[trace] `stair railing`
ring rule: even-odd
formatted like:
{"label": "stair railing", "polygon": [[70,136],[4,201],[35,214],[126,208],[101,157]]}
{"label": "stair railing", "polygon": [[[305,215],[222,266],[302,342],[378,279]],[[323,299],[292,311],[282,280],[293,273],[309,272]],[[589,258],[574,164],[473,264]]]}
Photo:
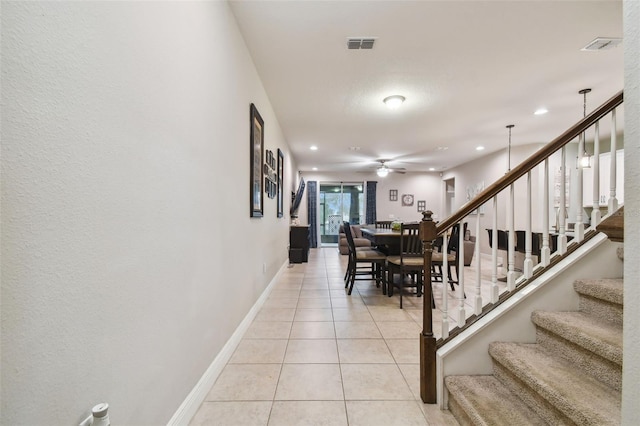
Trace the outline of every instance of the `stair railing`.
{"label": "stair railing", "polygon": [[[437,403],[436,351],[464,329],[493,309],[585,241],[595,235],[595,228],[601,221],[601,209],[606,208],[609,213],[616,212],[618,205],[616,180],[618,176],[616,108],[623,103],[623,92],[621,91],[606,102],[481,192],[452,215],[438,223],[434,222],[431,211],[424,212],[420,230],[423,246],[425,270],[425,283],[432,283],[432,268],[433,242],[441,235],[443,251],[448,247],[448,234],[454,225],[473,222],[469,217],[475,213],[475,253],[476,267],[475,286],[468,292],[472,306],[468,315],[465,305],[464,248],[465,231],[458,232],[457,273],[458,288],[452,302],[449,293],[449,268],[447,256],[443,256],[442,266],[440,299],[430,284],[424,286],[424,300],[428,301],[434,299],[440,306],[432,310],[429,303],[424,303],[423,316],[423,327],[420,338],[420,386],[421,398],[424,403]],[[593,165],[591,177],[585,176],[585,182],[592,185],[593,202],[589,203],[582,199],[583,187],[582,172],[577,173],[578,199],[571,245],[567,231],[567,171],[566,144],[579,137],[578,163],[584,155],[585,132],[593,127]],[[481,208],[485,208],[485,204],[491,204],[493,209],[492,224],[487,236],[490,240],[492,269],[490,287],[488,291],[490,302],[484,303],[482,295],[481,262]],[[522,271],[517,271],[515,265],[516,238],[514,214],[516,182],[526,175],[526,212],[524,236],[524,257]],[[536,251],[539,262],[534,268],[532,221],[532,170],[543,163],[542,206],[536,206],[542,212],[542,227],[540,247]],[[508,192],[506,222],[508,237],[506,287],[501,291],[497,276],[498,264],[498,196]],[[601,179],[606,186],[606,176],[601,176],[600,124],[607,115],[611,116],[610,136],[609,191],[603,195],[600,187]],[[550,205],[549,158],[560,151],[560,166],[555,176],[553,199],[557,205],[555,231],[550,239],[549,219]],[[584,206],[592,208],[590,226],[586,234],[583,213]],[[441,313],[439,339],[434,332],[433,311]],[[449,302],[455,305],[453,312],[449,312]],[[454,320],[457,326],[450,331],[450,324]]]}

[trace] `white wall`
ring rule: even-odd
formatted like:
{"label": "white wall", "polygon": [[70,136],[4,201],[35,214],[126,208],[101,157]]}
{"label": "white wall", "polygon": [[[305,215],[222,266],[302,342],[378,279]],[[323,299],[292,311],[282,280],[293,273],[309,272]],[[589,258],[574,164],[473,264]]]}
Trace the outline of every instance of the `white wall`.
{"label": "white wall", "polygon": [[637,312],[640,307],[640,264],[637,260],[637,254],[640,250],[640,169],[631,166],[640,164],[640,1],[624,1],[623,6],[624,19],[625,97],[625,164],[629,165],[625,169],[625,250],[624,275],[625,279],[624,298],[625,305],[624,316],[624,344],[622,418],[624,425],[637,425],[640,421],[640,416],[637,405],[640,398],[640,317]]}
{"label": "white wall", "polygon": [[166,424],[287,258],[289,195],[285,193],[285,219],[276,219],[276,200],[265,199],[265,218],[249,219],[249,104],[255,102],[265,122],[265,148],[286,152],[285,188],[291,187],[295,165],[227,2],[2,2],[2,365],[1,424],[77,424],[95,403],[108,401],[113,424]]}

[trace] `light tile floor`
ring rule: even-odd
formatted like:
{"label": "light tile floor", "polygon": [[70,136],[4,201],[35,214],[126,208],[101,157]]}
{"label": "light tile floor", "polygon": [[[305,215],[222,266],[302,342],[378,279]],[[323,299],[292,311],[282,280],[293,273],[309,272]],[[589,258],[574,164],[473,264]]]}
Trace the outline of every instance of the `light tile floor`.
{"label": "light tile floor", "polygon": [[[390,298],[382,294],[372,281],[357,281],[352,295],[346,295],[343,279],[347,257],[339,254],[336,248],[311,249],[308,263],[294,264],[280,276],[270,295],[193,419],[190,425],[271,425],[337,425],[363,426],[416,425],[458,425],[449,412],[439,410],[437,406],[422,403],[419,394],[419,336],[422,320],[422,299],[411,295],[403,296],[404,309],[400,311],[398,293]],[[437,322],[442,316],[439,310],[433,310]]]}

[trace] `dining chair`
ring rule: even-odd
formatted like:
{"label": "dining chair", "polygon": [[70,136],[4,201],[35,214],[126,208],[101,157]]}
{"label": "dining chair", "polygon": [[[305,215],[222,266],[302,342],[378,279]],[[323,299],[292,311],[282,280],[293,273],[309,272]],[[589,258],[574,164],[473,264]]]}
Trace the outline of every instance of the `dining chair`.
{"label": "dining chair", "polygon": [[[448,268],[447,269],[450,287],[452,291],[456,291],[454,285],[458,283],[459,269],[459,259],[458,255],[459,237],[459,224],[453,225],[451,233],[449,237],[446,252]],[[444,258],[445,252],[442,246],[443,242],[443,238],[439,237],[433,245],[440,250],[432,254],[432,281],[442,282],[443,278],[442,268],[444,263]],[[453,278],[452,267],[455,267],[456,279]],[[464,229],[466,230],[467,224],[465,223]]]}
{"label": "dining chair", "polygon": [[376,224],[376,228],[389,229],[391,229],[392,223],[394,221],[390,221],[376,221],[375,226]]}
{"label": "dining chair", "polygon": [[[422,293],[424,266],[424,260],[422,248],[422,241],[419,235],[419,223],[408,224],[402,223],[400,230],[400,254],[397,256],[387,256],[387,295],[391,297],[396,286],[399,290],[400,308],[403,309],[403,295],[405,287],[416,287],[416,293],[417,297],[421,297]],[[434,306],[434,302],[432,298],[432,307]],[[398,279],[394,279],[397,273]]]}
{"label": "dining chair", "polygon": [[[363,247],[356,249],[349,222],[344,222],[344,229],[349,249],[349,256],[347,268],[347,277],[344,288],[348,288],[348,294],[351,295],[355,280],[375,280],[377,288],[382,286],[383,292],[386,292],[385,276],[386,270],[386,262],[387,256],[383,253],[375,249]],[[358,267],[363,264],[369,265],[370,271],[358,271]],[[372,278],[357,278],[357,275],[370,275]]]}

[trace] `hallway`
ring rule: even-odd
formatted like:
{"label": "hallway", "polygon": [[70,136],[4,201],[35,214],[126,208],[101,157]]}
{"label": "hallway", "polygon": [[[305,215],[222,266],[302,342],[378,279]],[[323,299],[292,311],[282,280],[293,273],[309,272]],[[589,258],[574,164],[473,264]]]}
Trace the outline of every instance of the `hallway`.
{"label": "hallway", "polygon": [[423,405],[419,395],[419,335],[421,328],[423,299],[410,295],[403,298],[405,309],[400,310],[397,293],[391,298],[384,296],[372,281],[357,281],[351,297],[346,294],[343,279],[347,258],[333,248],[311,249],[308,264],[295,264],[283,271],[268,298],[192,421],[190,425],[347,425],[351,426],[398,425],[458,425],[449,412],[441,412],[436,405]]}

